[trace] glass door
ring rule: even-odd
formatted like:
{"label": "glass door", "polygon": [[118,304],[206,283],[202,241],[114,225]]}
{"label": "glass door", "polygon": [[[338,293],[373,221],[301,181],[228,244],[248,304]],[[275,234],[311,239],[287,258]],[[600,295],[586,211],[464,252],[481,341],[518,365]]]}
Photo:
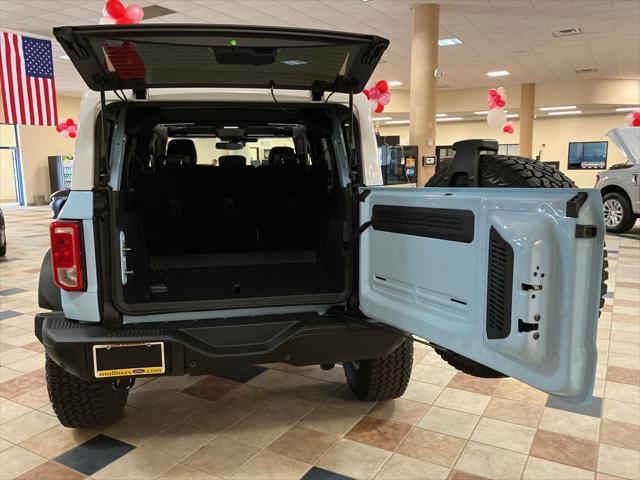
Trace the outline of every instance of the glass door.
{"label": "glass door", "polygon": [[1,124],[0,127],[0,204],[16,204],[24,206],[24,187],[23,182],[22,169],[17,127],[15,125]]}

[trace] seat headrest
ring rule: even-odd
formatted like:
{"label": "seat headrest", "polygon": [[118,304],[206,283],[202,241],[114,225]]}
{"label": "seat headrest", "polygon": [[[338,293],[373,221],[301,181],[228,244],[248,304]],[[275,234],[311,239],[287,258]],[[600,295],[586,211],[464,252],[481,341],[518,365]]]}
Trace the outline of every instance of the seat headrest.
{"label": "seat headrest", "polygon": [[166,155],[162,158],[161,162],[161,166],[168,168],[189,167],[193,166],[190,159],[188,155],[176,154],[169,154],[171,155]]}
{"label": "seat headrest", "polygon": [[297,163],[295,152],[292,147],[284,146],[272,147],[269,153],[268,161],[270,166],[283,165],[296,165]]}
{"label": "seat headrest", "polygon": [[167,155],[173,155],[177,154],[189,157],[189,164],[194,166],[197,162],[197,153],[195,145],[192,139],[173,139],[168,142],[167,148]]}
{"label": "seat headrest", "polygon": [[246,157],[239,155],[224,155],[219,157],[218,162],[219,167],[234,167],[232,168],[242,167],[246,166]]}

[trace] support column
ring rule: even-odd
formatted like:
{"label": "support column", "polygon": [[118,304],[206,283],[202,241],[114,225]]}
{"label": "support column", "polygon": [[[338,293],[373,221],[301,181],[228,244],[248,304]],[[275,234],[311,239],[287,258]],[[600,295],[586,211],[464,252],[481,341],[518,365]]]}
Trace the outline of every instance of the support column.
{"label": "support column", "polygon": [[533,142],[533,128],[534,116],[535,94],[535,84],[533,83],[521,84],[520,118],[519,147],[520,156],[532,158]]}
{"label": "support column", "polygon": [[435,168],[422,166],[422,156],[435,156],[436,143],[437,83],[434,73],[438,65],[439,4],[416,4],[413,8],[413,27],[411,51],[410,108],[410,144],[418,146],[419,152],[416,169],[418,187],[424,186],[425,182],[433,175]]}

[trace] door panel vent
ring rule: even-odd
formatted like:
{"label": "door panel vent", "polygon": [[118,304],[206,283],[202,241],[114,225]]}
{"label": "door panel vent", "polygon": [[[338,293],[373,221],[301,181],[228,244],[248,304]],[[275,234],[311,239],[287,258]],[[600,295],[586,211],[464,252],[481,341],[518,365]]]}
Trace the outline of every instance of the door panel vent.
{"label": "door panel vent", "polygon": [[372,226],[376,230],[402,234],[447,240],[466,243],[472,243],[474,236],[474,215],[472,211],[465,210],[395,206],[387,205],[374,205],[372,215]]}
{"label": "door panel vent", "polygon": [[514,254],[511,245],[501,237],[494,227],[491,227],[489,240],[488,265],[486,330],[488,339],[496,339],[505,338],[510,334],[511,326],[513,271]]}

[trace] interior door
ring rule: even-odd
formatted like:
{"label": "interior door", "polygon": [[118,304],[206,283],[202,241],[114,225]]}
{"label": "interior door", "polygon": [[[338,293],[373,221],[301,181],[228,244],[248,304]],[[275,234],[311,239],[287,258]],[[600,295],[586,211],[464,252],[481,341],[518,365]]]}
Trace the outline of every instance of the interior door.
{"label": "interior door", "polygon": [[574,402],[588,401],[592,396],[596,365],[596,334],[602,275],[604,227],[600,193],[596,190],[552,189],[419,188],[401,189],[379,187],[371,189],[360,205],[360,217],[363,231],[360,242],[360,308],[367,316],[416,335],[549,393]]}

